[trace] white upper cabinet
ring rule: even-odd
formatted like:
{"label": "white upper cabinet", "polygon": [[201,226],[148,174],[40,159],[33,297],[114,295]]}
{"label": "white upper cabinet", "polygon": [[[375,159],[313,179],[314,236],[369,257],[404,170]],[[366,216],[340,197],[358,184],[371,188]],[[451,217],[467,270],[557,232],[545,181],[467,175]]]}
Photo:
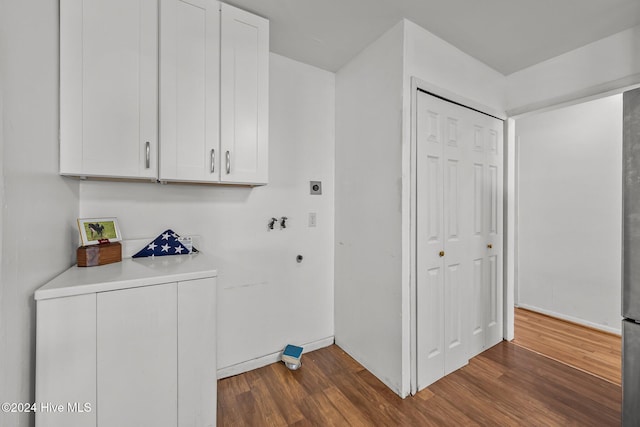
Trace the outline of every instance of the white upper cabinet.
{"label": "white upper cabinet", "polygon": [[220,15],[220,3],[214,0],[161,0],[160,19],[161,32],[160,37],[160,162],[159,180],[166,181],[218,182],[220,178],[219,119]]}
{"label": "white upper cabinet", "polygon": [[266,184],[268,177],[268,84],[269,21],[228,5],[222,3],[221,8],[221,159],[221,181],[231,183]]}
{"label": "white upper cabinet", "polygon": [[60,174],[74,176],[128,178],[146,178],[168,182],[172,181],[258,185],[268,183],[268,80],[269,24],[267,20],[214,0],[61,0],[61,63]]}
{"label": "white upper cabinet", "polygon": [[158,43],[157,0],[61,0],[60,19],[60,173],[64,175],[133,178],[155,178],[157,174],[158,127],[157,114]]}

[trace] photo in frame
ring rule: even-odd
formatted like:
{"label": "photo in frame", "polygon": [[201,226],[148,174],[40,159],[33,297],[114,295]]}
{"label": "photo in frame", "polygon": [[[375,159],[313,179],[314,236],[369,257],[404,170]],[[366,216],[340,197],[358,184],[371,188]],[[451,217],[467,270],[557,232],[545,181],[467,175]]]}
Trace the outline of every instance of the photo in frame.
{"label": "photo in frame", "polygon": [[106,243],[117,242],[122,240],[122,238],[118,224],[117,218],[79,218],[77,221],[81,239],[81,245],[84,246]]}

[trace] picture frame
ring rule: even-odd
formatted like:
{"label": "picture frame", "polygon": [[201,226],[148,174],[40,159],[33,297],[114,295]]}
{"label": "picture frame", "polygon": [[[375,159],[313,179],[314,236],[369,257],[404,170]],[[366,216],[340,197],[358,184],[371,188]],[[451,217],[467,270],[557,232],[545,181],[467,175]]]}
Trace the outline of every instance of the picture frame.
{"label": "picture frame", "polygon": [[122,241],[122,236],[118,224],[117,218],[113,217],[109,217],[105,218],[78,218],[77,223],[81,238],[81,245],[84,246],[94,245],[102,243],[108,243]]}

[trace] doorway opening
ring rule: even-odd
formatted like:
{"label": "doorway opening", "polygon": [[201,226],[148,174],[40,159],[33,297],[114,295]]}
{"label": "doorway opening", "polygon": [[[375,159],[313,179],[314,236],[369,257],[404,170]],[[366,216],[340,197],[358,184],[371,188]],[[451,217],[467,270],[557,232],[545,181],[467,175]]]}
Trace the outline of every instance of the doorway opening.
{"label": "doorway opening", "polygon": [[621,276],[622,246],[622,95],[618,94],[569,106],[528,115],[515,119],[515,138],[517,157],[516,202],[517,208],[517,261],[515,287],[515,343],[618,384],[620,376]]}

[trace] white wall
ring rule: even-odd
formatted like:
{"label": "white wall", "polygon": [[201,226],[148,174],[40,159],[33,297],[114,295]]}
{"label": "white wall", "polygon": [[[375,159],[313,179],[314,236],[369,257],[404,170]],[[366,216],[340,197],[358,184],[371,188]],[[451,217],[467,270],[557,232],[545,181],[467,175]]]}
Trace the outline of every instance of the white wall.
{"label": "white wall", "polygon": [[640,83],[640,26],[636,26],[551,59],[512,74],[507,77],[508,85],[508,108],[510,115],[515,115],[563,102],[594,95],[623,87]]}
{"label": "white wall", "polygon": [[[80,185],[80,212],[82,217],[117,216],[125,239],[153,237],[170,227],[179,234],[201,235],[201,250],[216,257],[219,272],[218,291],[218,370],[280,352],[287,343],[302,345],[333,337],[333,272],[334,162],[335,78],[334,74],[271,53],[270,58],[270,132],[269,185],[253,188],[225,186],[169,185],[87,181]],[[267,224],[270,217],[289,217],[288,229],[268,231]],[[310,196],[309,180],[322,180],[323,196]],[[317,212],[317,228],[307,228],[309,212]],[[298,253],[305,257],[301,265],[295,261]]]}
{"label": "white wall", "polygon": [[506,108],[506,88],[507,80],[503,75],[469,55],[410,21],[405,20],[405,108],[410,106],[407,90],[410,90],[410,77],[416,77],[444,91],[444,95],[451,95],[490,108],[496,114],[503,115]]}
{"label": "white wall", "polygon": [[[512,74],[507,77],[507,111],[510,116],[523,118],[528,113],[536,113],[593,99],[599,98],[604,95],[619,93],[624,89],[640,85],[640,25],[602,39],[587,45]],[[522,258],[523,254],[508,249],[507,254],[508,260],[517,257]],[[515,217],[515,208],[509,203],[508,217]],[[511,179],[507,190],[511,193],[515,191],[515,185]],[[515,147],[517,141],[508,139],[508,148]],[[511,272],[514,268],[509,264]]]}
{"label": "white wall", "polygon": [[401,156],[402,56],[403,27],[401,23],[391,29],[342,68],[336,75],[336,146],[335,307],[335,329],[336,343],[396,392],[401,394],[402,386],[401,370],[402,308],[402,258],[401,235],[402,207],[401,190],[403,174]]}
{"label": "white wall", "polygon": [[[6,36],[3,29],[4,25],[3,16],[5,16],[4,8],[4,0],[0,0],[0,310],[1,310],[3,298],[2,273],[3,269],[2,264],[3,243],[4,207],[4,156],[3,152],[4,148],[4,93],[5,80],[4,76],[5,70],[5,66]],[[2,315],[2,311],[0,311],[0,344],[3,344],[4,329],[4,325],[6,321]],[[0,367],[0,385],[4,379],[6,372]],[[0,349],[0,363],[5,356]]]}
{"label": "white wall", "polygon": [[622,99],[620,94],[602,99],[525,117],[516,121],[516,132],[518,141],[519,223],[518,246],[519,251],[517,304],[560,317],[615,332],[620,331],[621,271],[622,139]]}
{"label": "white wall", "polygon": [[[2,29],[4,23],[1,17],[4,16],[4,0],[0,0],[0,347],[0,384],[4,384],[9,374],[9,370],[4,360],[10,357],[8,352],[1,349],[7,349],[6,341],[7,339],[6,325],[10,320],[8,316],[4,315],[4,294],[5,292],[2,280],[3,264],[3,238],[4,216],[5,205],[4,200],[4,155],[3,151],[4,147],[4,111],[3,107],[4,103],[4,56],[5,58],[4,35]],[[7,416],[0,414],[0,422],[6,422]],[[4,392],[0,388],[0,398],[4,398]],[[13,421],[17,422],[17,417]]]}
{"label": "white wall", "polygon": [[478,61],[409,21],[403,20],[362,52],[339,71],[336,78],[336,180],[337,184],[336,198],[336,342],[402,397],[410,392],[411,370],[411,214],[411,77],[417,77],[439,94],[486,108],[494,114],[504,114],[506,78]]}
{"label": "white wall", "polygon": [[[35,308],[33,291],[72,264],[76,242],[75,220],[78,212],[78,183],[58,176],[58,0],[27,2],[16,0],[5,0],[0,17],[0,52],[3,95],[2,122],[2,161],[4,192],[1,219],[2,248],[0,288],[0,402],[34,402]],[[33,425],[33,418],[28,414],[11,414],[0,412],[0,425],[9,427]]]}

